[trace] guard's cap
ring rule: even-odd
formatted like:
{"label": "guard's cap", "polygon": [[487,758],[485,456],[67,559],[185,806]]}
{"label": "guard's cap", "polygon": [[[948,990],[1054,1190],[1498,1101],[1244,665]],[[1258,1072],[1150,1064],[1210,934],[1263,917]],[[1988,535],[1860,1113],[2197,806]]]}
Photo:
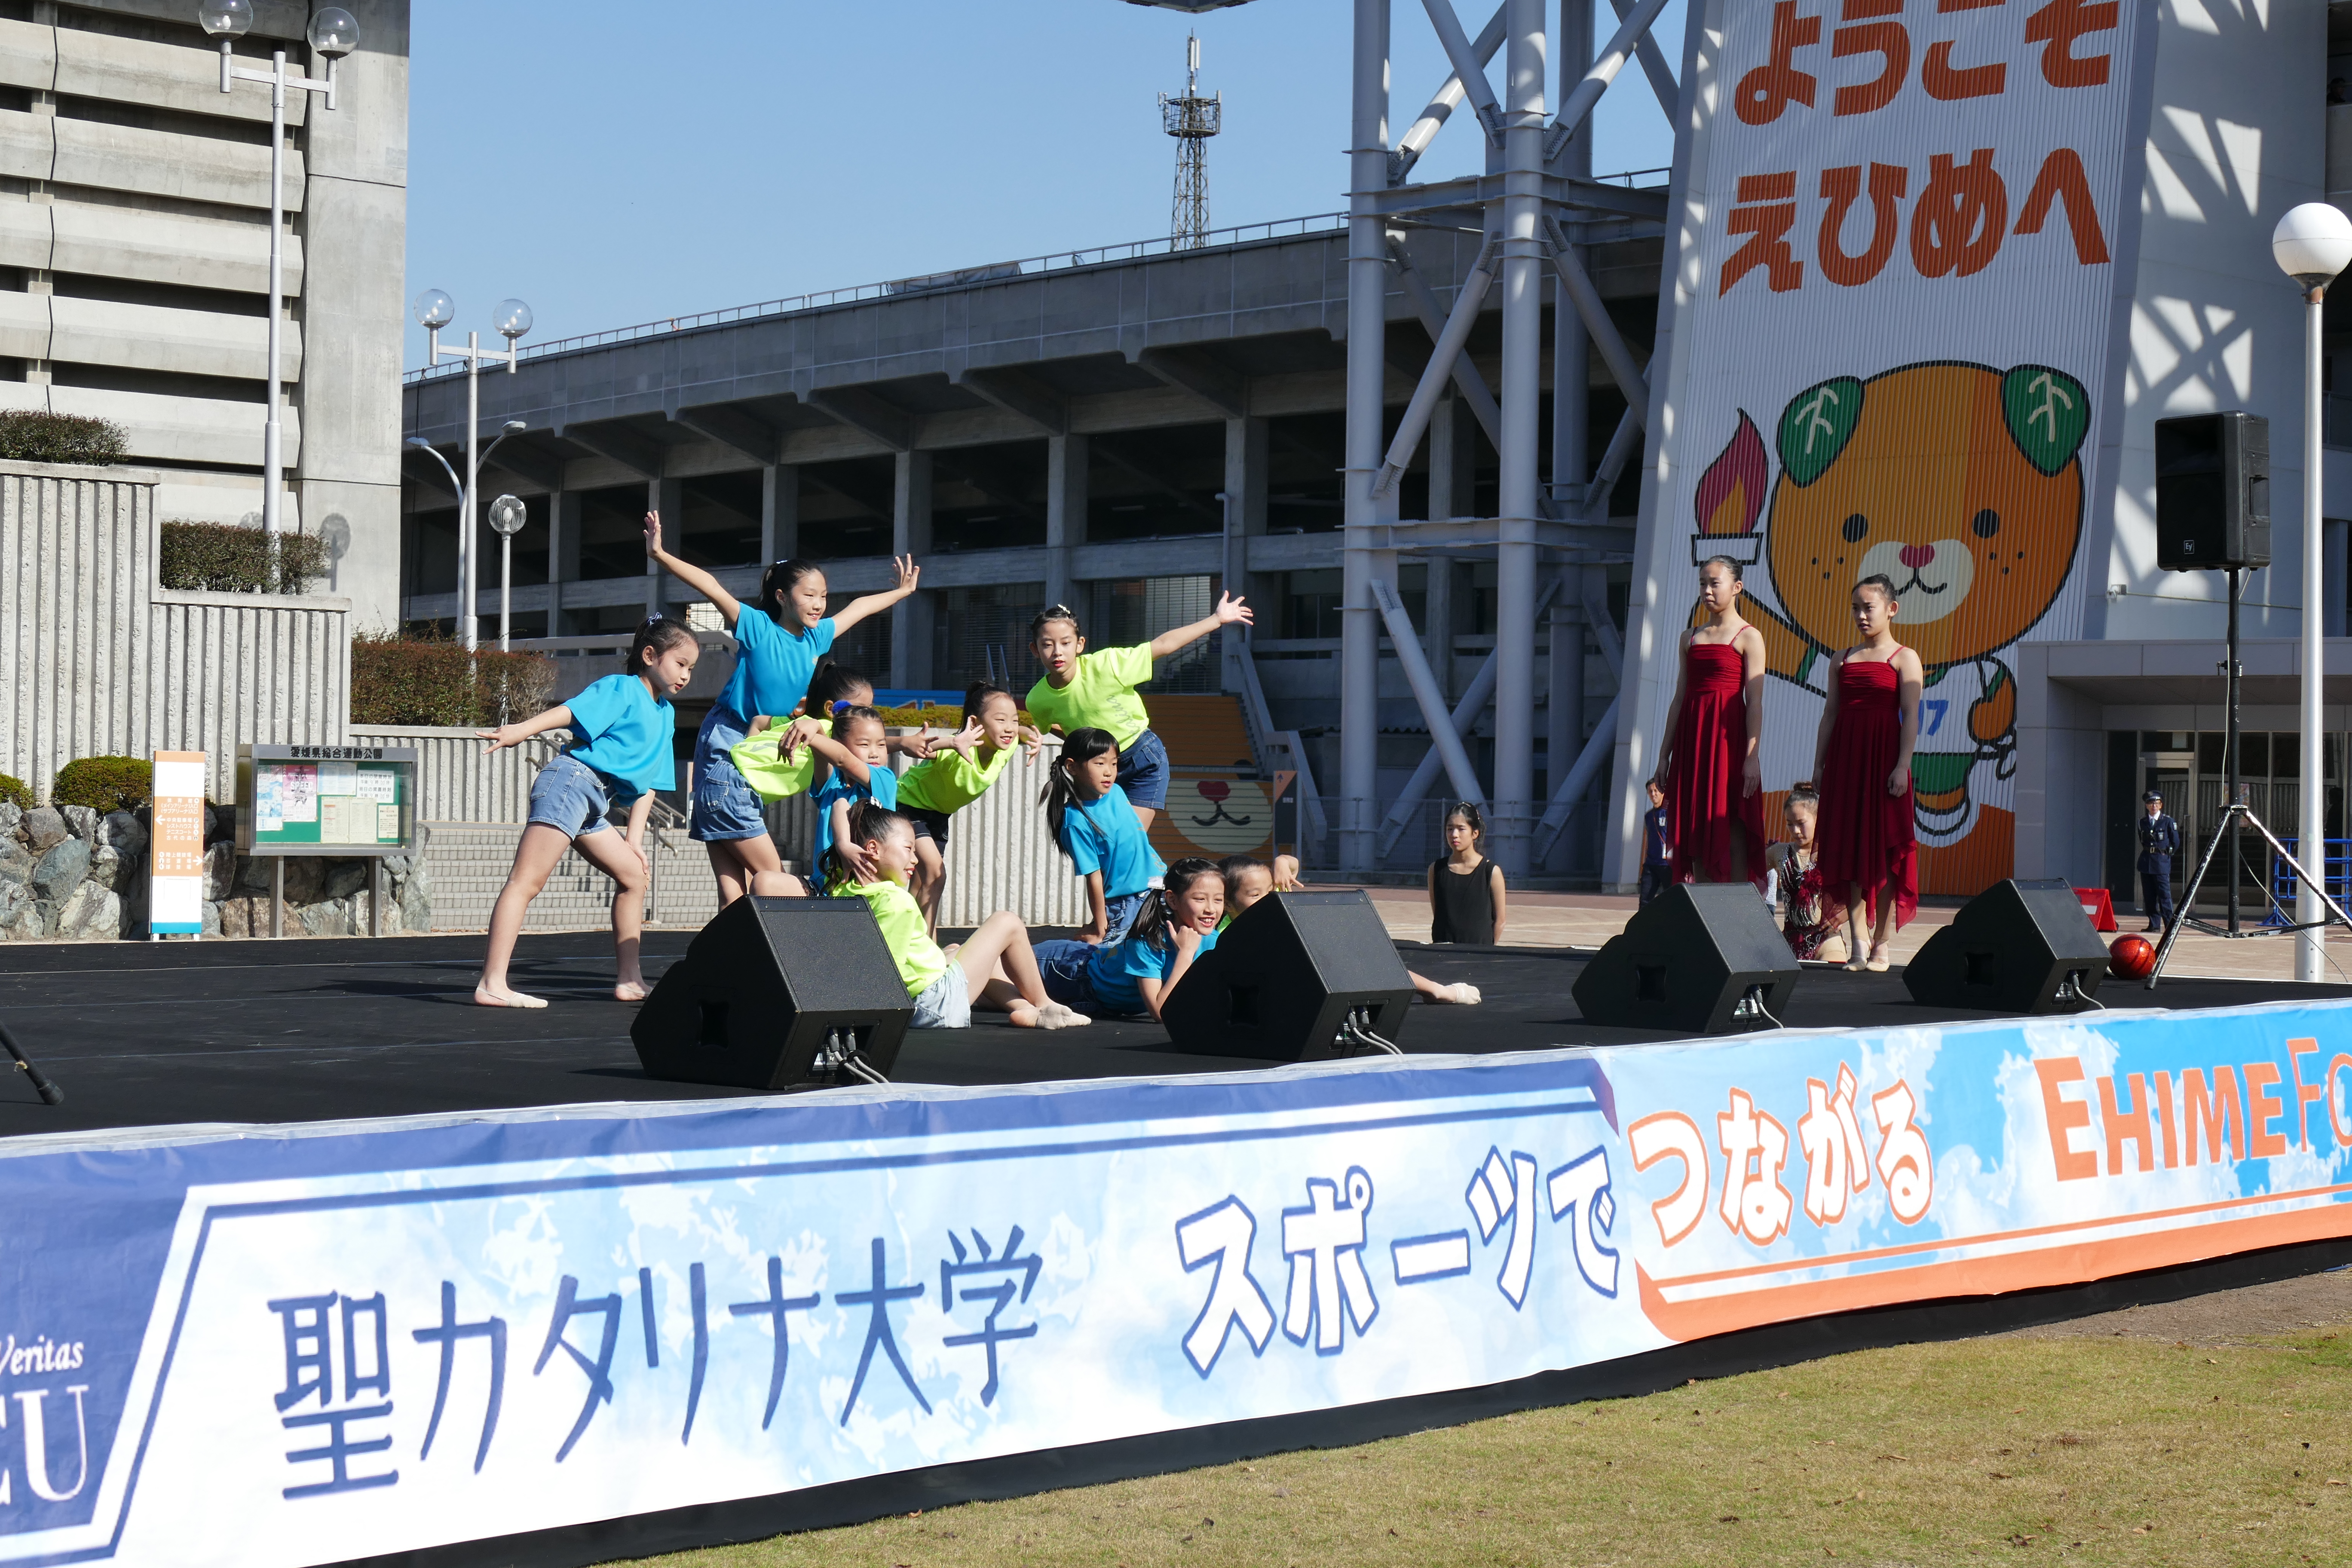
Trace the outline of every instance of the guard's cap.
{"label": "guard's cap", "polygon": [[2163,797],[2159,792],[2155,790],[2149,790],[2142,797],[2144,803],[2157,803],[2161,804]]}

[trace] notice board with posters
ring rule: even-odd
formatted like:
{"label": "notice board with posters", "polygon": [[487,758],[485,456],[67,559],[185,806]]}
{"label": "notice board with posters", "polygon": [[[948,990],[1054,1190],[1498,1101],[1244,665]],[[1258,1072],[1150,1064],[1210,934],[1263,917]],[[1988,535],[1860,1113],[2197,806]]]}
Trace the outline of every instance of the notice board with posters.
{"label": "notice board with posters", "polygon": [[1620,748],[1612,847],[1629,855],[1639,842],[1639,781],[1654,764],[1703,560],[1727,555],[1743,568],[1742,614],[1763,633],[1769,675],[1762,771],[1772,786],[1809,776],[1832,657],[1855,640],[1848,597],[1857,581],[1882,574],[1896,585],[1896,638],[1917,650],[1927,671],[1913,768],[1920,891],[1970,895],[2013,872],[2020,642],[2083,637],[2088,600],[2102,596],[2134,289],[2157,27],[2153,5],[1953,0],[1934,5],[1807,0],[1704,0],[1693,12],[1686,68],[1695,74],[1668,216],[1668,258],[1634,594],[1642,668]]}
{"label": "notice board with posters", "polygon": [[318,855],[349,858],[411,853],[416,848],[417,750],[375,746],[293,746],[250,744],[240,746],[237,762],[237,846],[248,855]]}

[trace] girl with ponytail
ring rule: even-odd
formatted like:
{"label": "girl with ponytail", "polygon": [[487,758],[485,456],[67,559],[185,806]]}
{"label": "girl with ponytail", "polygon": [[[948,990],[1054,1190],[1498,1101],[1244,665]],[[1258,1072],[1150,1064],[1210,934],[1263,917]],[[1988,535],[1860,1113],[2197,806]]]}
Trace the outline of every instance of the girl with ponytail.
{"label": "girl with ponytail", "polygon": [[[489,922],[488,948],[473,1000],[480,1005],[541,1009],[546,1001],[515,991],[509,984],[509,964],[528,909],[568,849],[574,848],[617,883],[613,913],[617,970],[614,998],[634,1003],[646,994],[640,966],[643,896],[649,878],[643,837],[655,791],[675,787],[673,697],[688,686],[698,655],[698,643],[684,623],[655,615],[640,625],[629,649],[627,672],[604,677],[568,700],[527,720],[477,732],[490,754],[551,730],[569,730],[570,748],[543,765],[531,785],[529,818]],[[630,808],[625,834],[614,833],[606,817],[615,805]]]}
{"label": "girl with ponytail", "polygon": [[1080,728],[1068,735],[1045,795],[1048,826],[1087,883],[1092,927],[1077,940],[1090,943],[1121,938],[1166,868],[1150,844],[1143,823],[1118,784],[1120,752],[1112,735],[1100,729]]}
{"label": "girl with ponytail", "polygon": [[1046,993],[1052,999],[1086,1015],[1162,1017],[1165,1000],[1199,957],[1215,947],[1225,899],[1224,879],[1216,863],[1202,858],[1184,858],[1167,868],[1163,887],[1146,895],[1125,939],[1106,945],[1067,939],[1038,943],[1035,950]]}
{"label": "girl with ponytail", "polygon": [[916,591],[919,573],[911,556],[896,561],[898,585],[888,592],[861,596],[828,617],[825,574],[814,562],[777,561],[763,574],[759,604],[748,606],[734,598],[714,575],[665,550],[659,513],[648,512],[644,522],[647,558],[712,604],[738,641],[736,663],[727,685],[703,722],[695,748],[689,837],[706,844],[723,905],[742,895],[755,873],[781,870],[781,858],[767,832],[760,798],[735,766],[730,749],[746,737],[753,717],[789,715],[801,704],[818,659],[830,650],[837,635],[906,599]]}

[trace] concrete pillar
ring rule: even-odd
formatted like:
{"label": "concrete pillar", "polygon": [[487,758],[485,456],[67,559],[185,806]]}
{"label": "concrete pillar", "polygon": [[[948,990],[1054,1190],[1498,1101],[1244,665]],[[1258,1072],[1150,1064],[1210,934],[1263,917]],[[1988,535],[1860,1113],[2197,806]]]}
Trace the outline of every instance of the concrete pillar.
{"label": "concrete pillar", "polygon": [[[647,509],[659,512],[663,521],[665,546],[673,552],[682,551],[685,536],[683,481],[676,479],[657,479],[647,481]],[[647,566],[646,616],[681,614],[671,606],[680,602],[674,596],[685,591],[649,561]]]}
{"label": "concrete pillar", "polygon": [[[1466,402],[1451,394],[1440,400],[1433,416],[1429,439],[1429,517],[1433,521],[1475,516],[1475,479],[1479,427]],[[1444,693],[1450,701],[1458,695],[1453,644],[1458,628],[1456,616],[1459,563],[1446,556],[1432,556],[1428,563],[1424,642],[1428,658]]]}
{"label": "concrete pillar", "polygon": [[1386,304],[1389,283],[1385,220],[1374,205],[1388,183],[1391,0],[1355,0],[1352,61],[1351,208],[1349,239],[1342,625],[1339,805],[1336,821],[1341,872],[1370,871],[1378,858],[1377,784],[1380,613],[1370,583],[1384,565],[1392,579],[1394,553],[1375,550],[1373,535],[1384,511],[1394,517],[1394,489],[1384,504],[1371,490],[1383,459]]}
{"label": "concrete pillar", "polygon": [[[894,479],[893,554],[923,557],[932,549],[933,465],[930,453],[916,451],[897,454]],[[933,630],[939,607],[936,593],[922,590],[892,610],[890,682],[900,689],[929,687],[933,679]]]}
{"label": "concrete pillar", "polygon": [[578,493],[558,490],[547,497],[549,525],[548,616],[547,636],[555,637],[574,635],[570,613],[562,606],[564,584],[578,580],[580,569],[580,536],[582,522],[582,498]]}
{"label": "concrete pillar", "polygon": [[1564,784],[1582,746],[1583,737],[1583,632],[1580,611],[1573,602],[1570,583],[1556,596],[1549,613],[1549,647],[1546,797],[1549,797]]}
{"label": "concrete pillar", "polygon": [[1086,542],[1088,500],[1087,468],[1089,460],[1087,437],[1071,435],[1049,437],[1046,513],[1047,571],[1045,603],[1068,605],[1074,590],[1070,565],[1072,548]]}
{"label": "concrete pillar", "polygon": [[795,465],[769,465],[762,468],[761,566],[764,572],[766,565],[798,554],[799,499],[799,475]]}
{"label": "concrete pillar", "polygon": [[1501,439],[1497,531],[1497,664],[1491,844],[1506,876],[1524,876],[1529,868],[1532,829],[1535,610],[1539,558],[1535,531],[1539,515],[1538,451],[1541,364],[1541,283],[1547,261],[1538,226],[1542,214],[1546,41],[1543,0],[1507,0],[1502,303]]}
{"label": "concrete pillar", "polygon": [[1451,557],[1440,554],[1428,557],[1426,563],[1423,649],[1443,695],[1451,703],[1459,694],[1454,678],[1455,598],[1458,573],[1457,564]]}
{"label": "concrete pillar", "polygon": [[[1553,451],[1551,495],[1573,508],[1581,509],[1591,463],[1588,449],[1590,352],[1588,334],[1582,320],[1555,277],[1549,280],[1554,305],[1553,364]],[[1559,96],[1562,102],[1589,68],[1592,48],[1592,0],[1562,0],[1559,52]],[[1578,135],[1563,153],[1561,173],[1590,178],[1591,172],[1591,135]],[[1589,262],[1589,251],[1580,246],[1579,259]]]}
{"label": "concrete pillar", "polygon": [[[1268,424],[1264,418],[1234,417],[1225,421],[1223,508],[1225,531],[1222,572],[1224,591],[1248,598],[1253,607],[1270,613],[1271,606],[1257,604],[1263,591],[1248,569],[1250,541],[1265,533],[1270,439]],[[1246,653],[1243,636],[1223,637],[1223,689],[1231,692],[1242,689],[1241,660]]]}

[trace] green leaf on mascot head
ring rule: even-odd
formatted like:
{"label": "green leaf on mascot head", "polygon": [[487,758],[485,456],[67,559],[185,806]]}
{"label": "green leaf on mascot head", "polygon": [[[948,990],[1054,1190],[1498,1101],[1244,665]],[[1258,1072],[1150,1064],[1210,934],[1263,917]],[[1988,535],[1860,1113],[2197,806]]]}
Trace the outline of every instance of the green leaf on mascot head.
{"label": "green leaf on mascot head", "polygon": [[2024,364],[2011,369],[2001,380],[2001,397],[2006,426],[2026,458],[2042,475],[2055,476],[2073,460],[2087,431],[2090,419],[2089,398],[2081,383],[2061,371],[2042,365]]}
{"label": "green leaf on mascot head", "polygon": [[1778,425],[1777,444],[1784,472],[1791,482],[1801,488],[1814,482],[1840,455],[1859,423],[1864,395],[1864,384],[1852,376],[1839,376],[1821,383],[1796,395],[1785,407]]}
{"label": "green leaf on mascot head", "polygon": [[1966,781],[1970,769],[1978,759],[1974,752],[1916,752],[1912,761],[1912,782],[1916,792],[1929,795],[1945,795],[1960,788]]}

